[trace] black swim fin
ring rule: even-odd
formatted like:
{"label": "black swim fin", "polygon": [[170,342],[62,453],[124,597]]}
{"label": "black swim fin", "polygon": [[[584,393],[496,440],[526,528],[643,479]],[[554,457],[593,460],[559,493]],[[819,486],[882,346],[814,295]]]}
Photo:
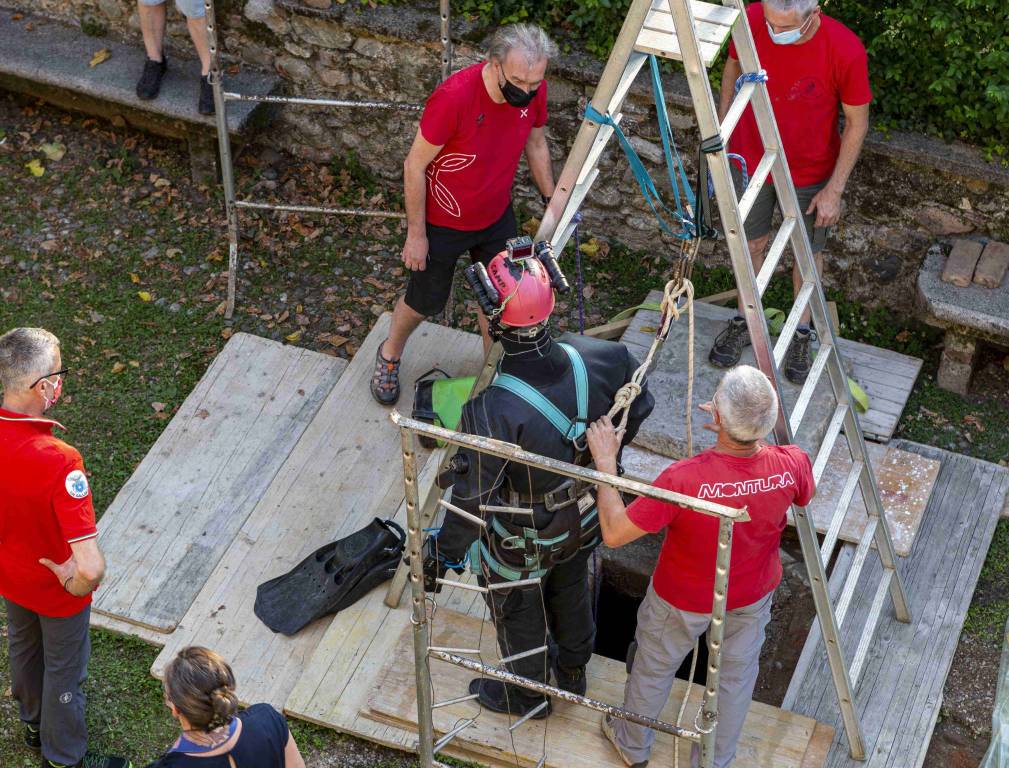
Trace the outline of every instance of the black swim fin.
{"label": "black swim fin", "polygon": [[395,522],[376,518],[366,527],[344,538],[326,545],[310,555],[288,573],[265,582],[258,587],[254,610],[256,616],[274,632],[293,635],[319,617],[335,613],[351,605],[372,589],[392,577],[401,558],[405,544],[405,533]]}

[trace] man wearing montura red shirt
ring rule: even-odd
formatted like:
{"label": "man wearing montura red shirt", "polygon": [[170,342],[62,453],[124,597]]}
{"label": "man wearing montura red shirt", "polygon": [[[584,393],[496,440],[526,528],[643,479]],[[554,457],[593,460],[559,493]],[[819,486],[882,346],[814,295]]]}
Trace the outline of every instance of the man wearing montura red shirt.
{"label": "man wearing montura red shirt", "polygon": [[[830,229],[840,219],[842,194],[860,153],[868,128],[869,106],[872,99],[865,48],[856,35],[843,24],[823,13],[815,0],[763,0],[747,7],[747,19],[761,67],[767,72],[767,87],[786,157],[818,268],[822,274],[822,255]],[[754,270],[758,272],[764,261],[773,214],[778,202],[770,180],[760,190],[744,224]],[[815,339],[806,309],[783,363],[784,375],[795,384],[803,384],[811,367],[811,344]],[[731,138],[729,150],[743,157],[751,176],[765,152],[751,107],[747,108]],[[708,359],[722,368],[737,364],[748,335],[742,317],[735,317],[717,339]],[[731,43],[722,78],[719,114],[723,120],[734,98],[736,80],[743,72],[735,47]],[[797,294],[802,283],[798,269],[793,269],[793,287]],[[838,133],[839,112],[844,111],[844,132]]]}
{"label": "man wearing montura red shirt", "polygon": [[[555,187],[544,127],[547,121],[547,86],[544,78],[549,61],[557,53],[556,46],[539,27],[518,23],[498,30],[491,39],[486,60],[457,72],[440,85],[427,101],[417,134],[403,168],[408,231],[401,259],[410,271],[407,289],[395,307],[388,338],[378,348],[370,389],[376,400],[383,405],[395,404],[400,394],[399,373],[400,359],[409,336],[425,318],[440,313],[449,299],[456,262],[463,253],[485,264],[505,248],[506,241],[518,234],[510,193],[521,156],[525,154],[533,181],[546,202]],[[479,319],[486,349],[491,345],[484,316]]]}
{"label": "man wearing montura red shirt", "polygon": [[97,543],[97,529],[88,480],[80,453],[51,433],[61,424],[43,416],[60,398],[64,378],[59,341],[53,334],[41,328],[18,328],[0,336],[0,385],[4,389],[0,416],[0,576],[0,588],[6,607],[12,693],[18,702],[26,746],[41,752],[43,768],[129,768],[132,764],[124,758],[88,752],[83,684],[90,654],[89,627],[91,595],[104,575],[105,562]]}
{"label": "man wearing montura red shirt", "polygon": [[[770,617],[772,595],[782,576],[778,547],[790,505],[806,506],[816,491],[810,459],[799,447],[766,445],[762,441],[775,425],[778,409],[776,393],[766,375],[751,366],[738,366],[725,373],[710,403],[703,406],[714,418],[706,427],[717,433],[716,446],[668,467],[653,484],[657,487],[736,508],[746,507],[751,519],[734,527],[728,578],[727,604],[718,691],[714,766],[724,768],[732,763],[757,676],[764,631]],[[668,701],[676,671],[711,622],[719,519],[656,500],[641,498],[625,508],[616,489],[600,485],[597,503],[604,544],[614,548],[665,528],[665,538],[656,568],[637,617],[636,646],[625,691],[624,708],[657,719]],[[643,768],[648,762],[655,733],[644,726],[604,717],[601,728],[630,768]],[[615,474],[621,436],[606,417],[590,426],[586,434],[597,470]],[[697,767],[698,753],[695,744],[692,766]]]}

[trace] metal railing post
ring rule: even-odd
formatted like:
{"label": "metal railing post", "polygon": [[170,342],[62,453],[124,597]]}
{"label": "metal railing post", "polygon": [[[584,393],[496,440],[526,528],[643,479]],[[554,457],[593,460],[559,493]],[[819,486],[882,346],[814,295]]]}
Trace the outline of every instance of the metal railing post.
{"label": "metal railing post", "polygon": [[722,647],[724,638],[728,583],[733,527],[733,521],[723,517],[720,521],[716,557],[716,566],[711,621],[708,631],[708,661],[702,717],[704,721],[704,726],[694,725],[702,732],[700,762],[701,768],[713,768],[714,764],[718,709],[718,690],[720,675]]}
{"label": "metal railing post", "polygon": [[209,48],[211,57],[210,81],[213,89],[215,108],[215,118],[219,148],[219,163],[225,198],[227,226],[229,245],[227,298],[225,308],[225,320],[232,320],[236,298],[238,233],[238,215],[235,203],[235,196],[232,159],[226,109],[227,101],[224,97],[223,89],[214,0],[205,0],[205,9]]}
{"label": "metal railing post", "polygon": [[428,651],[430,643],[423,570],[422,539],[423,535],[418,502],[417,469],[414,433],[405,427],[400,429],[403,459],[405,494],[407,517],[408,549],[410,566],[409,579],[411,590],[411,600],[416,682],[418,702],[418,754],[422,768],[432,768],[434,753],[432,695]]}

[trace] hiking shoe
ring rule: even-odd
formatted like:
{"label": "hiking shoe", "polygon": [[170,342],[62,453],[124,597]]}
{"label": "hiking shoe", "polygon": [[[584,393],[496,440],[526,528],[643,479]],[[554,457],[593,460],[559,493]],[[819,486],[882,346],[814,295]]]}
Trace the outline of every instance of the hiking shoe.
{"label": "hiking shoe", "polygon": [[23,739],[26,746],[30,749],[37,751],[41,751],[41,737],[38,725],[25,722],[24,725]]}
{"label": "hiking shoe", "polygon": [[726,327],[716,338],[709,354],[709,360],[715,367],[728,368],[737,365],[741,357],[743,347],[750,343],[745,320],[740,315],[729,320]]}
{"label": "hiking shoe", "polygon": [[547,698],[539,694],[529,693],[516,686],[509,686],[498,680],[487,678],[476,678],[471,680],[468,689],[470,694],[479,694],[478,702],[484,707],[495,712],[509,714],[515,717],[521,717],[527,714],[547,700],[547,706],[535,714],[531,719],[538,720],[544,719],[551,713],[552,708]]}
{"label": "hiking shoe", "polygon": [[400,395],[399,369],[401,364],[400,360],[391,361],[384,358],[382,354],[384,342],[377,348],[374,371],[370,384],[370,390],[375,400],[382,405],[392,405],[396,403]]}
{"label": "hiking shoe", "polygon": [[215,105],[213,88],[209,79],[209,75],[200,77],[200,88],[198,104],[198,110],[201,115],[213,115],[215,112]]}
{"label": "hiking shoe", "polygon": [[552,667],[557,687],[568,692],[581,696],[586,694],[587,687],[586,666],[574,667],[563,667],[552,658]]}
{"label": "hiking shoe", "polygon": [[87,752],[81,761],[72,766],[67,765],[48,760],[43,760],[42,764],[44,768],[134,768],[131,761],[123,757],[107,755],[91,752]]}
{"label": "hiking shoe", "polygon": [[648,764],[648,760],[635,762],[630,758],[626,754],[618,742],[614,731],[611,717],[608,715],[604,715],[601,720],[601,728],[604,735],[611,743],[628,768],[645,768]]}
{"label": "hiking shoe", "polygon": [[161,83],[167,68],[167,61],[163,56],[162,61],[156,62],[148,58],[145,61],[143,72],[141,77],[136,86],[136,93],[139,98],[143,100],[152,100],[156,98],[160,91]]}
{"label": "hiking shoe", "polygon": [[817,339],[816,331],[808,328],[799,328],[795,333],[786,353],[783,364],[785,377],[791,382],[798,385],[803,385],[811,368],[812,358],[811,343]]}

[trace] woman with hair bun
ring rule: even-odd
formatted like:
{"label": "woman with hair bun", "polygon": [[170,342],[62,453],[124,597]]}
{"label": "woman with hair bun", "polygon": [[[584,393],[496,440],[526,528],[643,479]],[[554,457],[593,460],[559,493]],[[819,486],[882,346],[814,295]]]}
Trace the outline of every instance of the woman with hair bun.
{"label": "woman with hair bun", "polygon": [[268,704],[256,704],[239,713],[233,671],[219,654],[205,648],[193,646],[182,649],[167,667],[164,680],[165,702],[182,728],[182,733],[170,750],[149,768],[305,768],[305,763],[283,716]]}

